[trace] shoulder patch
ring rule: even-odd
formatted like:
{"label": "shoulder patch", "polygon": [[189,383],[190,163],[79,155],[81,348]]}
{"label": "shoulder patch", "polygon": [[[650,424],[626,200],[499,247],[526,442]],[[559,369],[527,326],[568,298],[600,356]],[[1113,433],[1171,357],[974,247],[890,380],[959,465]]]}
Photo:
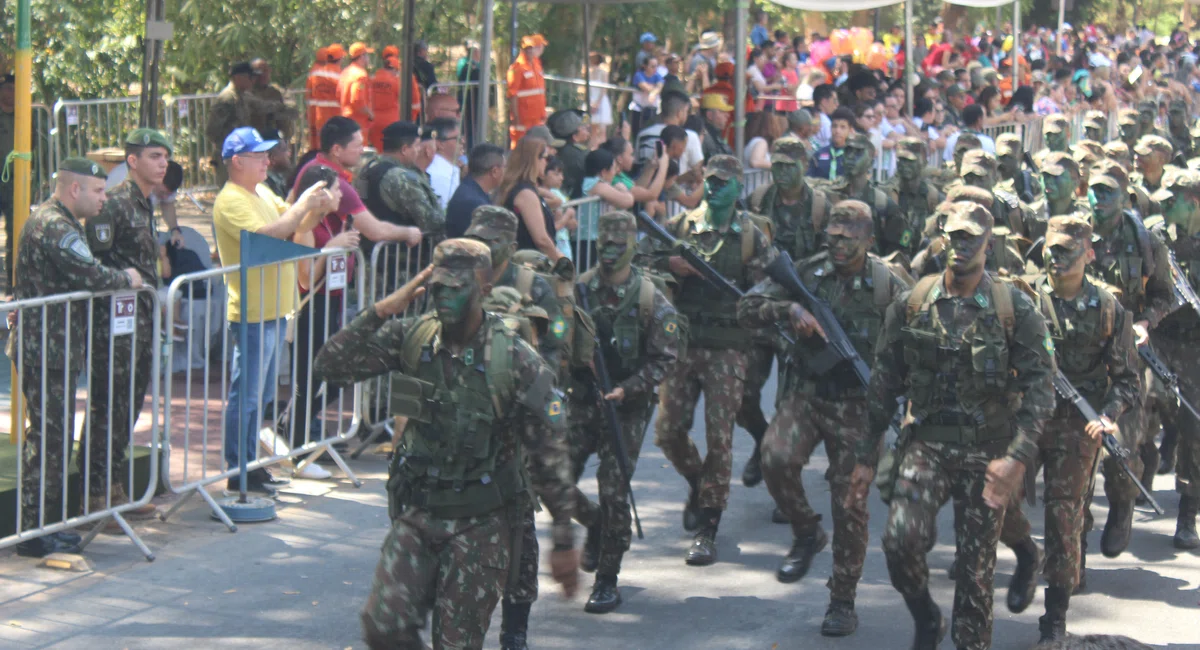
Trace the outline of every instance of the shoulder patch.
{"label": "shoulder patch", "polygon": [[1053,357],[1055,353],[1055,347],[1052,339],[1048,331],[1047,332],[1044,337],[1043,345],[1047,352]]}
{"label": "shoulder patch", "polygon": [[69,232],[62,237],[59,242],[59,248],[67,251],[77,258],[85,262],[90,262],[95,261],[87,244],[77,232]]}
{"label": "shoulder patch", "polygon": [[566,332],[566,324],[562,316],[560,314],[553,322],[551,326],[551,331],[556,339],[562,339]]}
{"label": "shoulder patch", "polygon": [[547,402],[546,409],[547,420],[552,423],[556,423],[561,419],[563,411],[563,406],[561,397],[556,392],[551,399]]}

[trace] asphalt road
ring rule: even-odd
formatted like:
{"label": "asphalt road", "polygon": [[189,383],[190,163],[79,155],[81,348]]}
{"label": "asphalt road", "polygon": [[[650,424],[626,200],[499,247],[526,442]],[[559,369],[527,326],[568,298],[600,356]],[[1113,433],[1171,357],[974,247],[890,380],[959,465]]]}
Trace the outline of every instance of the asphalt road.
{"label": "asphalt road", "polygon": [[[101,535],[88,552],[96,571],[80,575],[38,568],[33,561],[0,551],[0,648],[281,648],[360,648],[358,612],[365,598],[386,524],[385,465],[381,457],[368,455],[351,464],[365,482],[360,490],[345,481],[297,481],[282,494],[277,521],[244,526],[234,535],[212,520],[197,498],[171,521],[137,525],[159,559],[148,564],[124,538]],[[772,573],[791,542],[788,528],[770,523],[772,503],[764,487],[746,489],[736,480],[753,444],[740,429],[735,435],[735,484],[719,537],[720,563],[706,568],[687,567],[682,558],[691,541],[679,523],[685,486],[647,435],[634,484],[647,539],[635,540],[620,577],[624,604],[616,613],[597,617],[581,611],[592,581],[585,575],[579,596],[567,602],[542,568],[542,596],[532,612],[530,647],[535,650],[566,649],[662,650],[903,649],[909,647],[912,626],[903,602],[890,585],[879,541],[886,509],[873,492],[871,499],[871,544],[858,597],[859,631],[848,639],[825,639],[817,633],[829,596],[825,584],[832,560],[828,548],[817,557],[808,578],[791,586],[778,583]],[[1200,553],[1181,553],[1171,546],[1177,502],[1171,477],[1159,477],[1157,495],[1169,512],[1164,518],[1139,508],[1131,550],[1115,560],[1089,555],[1088,592],[1073,599],[1068,628],[1075,633],[1125,634],[1157,647],[1200,648]],[[1003,608],[1004,590],[1015,564],[1011,551],[1000,550],[994,649],[1024,649],[1036,642],[1042,595],[1024,614],[1012,615]],[[953,588],[944,571],[954,555],[950,508],[939,519],[939,543],[930,555],[934,596],[948,614]],[[830,530],[824,455],[819,449],[804,476],[806,488]],[[487,648],[498,648],[499,612],[497,608]],[[594,466],[584,478],[585,490],[595,494]],[[1094,507],[1098,523],[1107,516],[1102,496]],[[1031,516],[1040,541],[1041,508]],[[1092,549],[1098,548],[1099,531],[1092,532]]]}

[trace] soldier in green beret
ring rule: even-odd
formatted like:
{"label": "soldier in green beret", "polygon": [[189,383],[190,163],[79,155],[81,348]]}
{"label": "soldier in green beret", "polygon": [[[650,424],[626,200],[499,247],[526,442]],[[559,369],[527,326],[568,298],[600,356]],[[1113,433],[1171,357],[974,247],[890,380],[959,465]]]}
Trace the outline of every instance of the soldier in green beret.
{"label": "soldier in green beret", "polygon": [[[77,378],[86,358],[88,301],[74,301],[68,305],[60,303],[30,312],[28,321],[9,324],[21,334],[9,337],[7,357],[19,362],[19,381],[29,423],[22,439],[21,523],[19,533],[64,518],[63,492],[71,445],[65,445],[68,456],[63,456],[64,440],[75,432],[73,403]],[[95,163],[75,157],[66,159],[59,165],[53,196],[41,205],[25,224],[20,237],[14,298],[22,300],[78,291],[108,291],[143,287],[144,277],[138,268],[115,269],[104,265],[93,255],[82,223],[97,216],[105,202],[105,172]],[[54,552],[77,552],[80,536],[61,531],[17,544],[18,555],[40,557]]]}

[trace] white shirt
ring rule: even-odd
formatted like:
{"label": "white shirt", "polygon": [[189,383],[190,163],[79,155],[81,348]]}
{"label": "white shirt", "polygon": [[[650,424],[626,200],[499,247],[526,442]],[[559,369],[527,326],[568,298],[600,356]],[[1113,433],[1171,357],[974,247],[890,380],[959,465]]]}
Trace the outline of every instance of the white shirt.
{"label": "white shirt", "polygon": [[[943,160],[952,160],[957,141],[962,131],[959,131],[948,137],[946,145],[943,152]],[[981,142],[981,146],[984,151],[995,154],[995,143],[992,138],[981,133],[977,133]]]}
{"label": "white shirt", "polygon": [[[680,174],[686,173],[690,169],[702,165],[703,161],[702,143],[698,133],[689,129],[685,129],[687,136],[687,142],[684,154],[678,161]],[[666,124],[660,123],[641,130],[637,135],[636,143],[638,148],[636,152],[638,160],[651,160],[655,156],[654,143],[660,138]]]}
{"label": "white shirt", "polygon": [[460,171],[458,167],[437,153],[426,170],[430,178],[431,187],[439,198],[439,203],[444,211],[450,199],[460,183]]}
{"label": "white shirt", "polygon": [[832,136],[832,123],[830,118],[822,112],[818,111],[819,117],[819,128],[813,139],[819,149],[830,145]]}

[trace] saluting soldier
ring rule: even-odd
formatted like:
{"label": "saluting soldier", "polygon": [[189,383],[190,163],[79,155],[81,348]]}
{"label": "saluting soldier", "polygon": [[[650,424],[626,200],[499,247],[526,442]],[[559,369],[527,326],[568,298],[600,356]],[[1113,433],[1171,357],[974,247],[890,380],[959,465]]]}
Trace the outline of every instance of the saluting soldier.
{"label": "saluting soldier", "polygon": [[[80,300],[24,310],[24,314],[9,321],[14,330],[5,353],[19,365],[20,388],[29,422],[22,439],[21,531],[28,531],[64,519],[64,484],[74,430],[74,401],[77,379],[86,358],[88,302]],[[137,268],[119,270],[103,266],[90,250],[82,223],[100,213],[105,200],[105,172],[96,164],[80,157],[65,158],[57,169],[54,194],[26,221],[20,236],[14,297],[17,301],[77,291],[99,292],[142,287],[144,278]],[[81,537],[70,532],[58,532],[18,543],[18,555],[40,557],[57,552],[77,552]]]}

